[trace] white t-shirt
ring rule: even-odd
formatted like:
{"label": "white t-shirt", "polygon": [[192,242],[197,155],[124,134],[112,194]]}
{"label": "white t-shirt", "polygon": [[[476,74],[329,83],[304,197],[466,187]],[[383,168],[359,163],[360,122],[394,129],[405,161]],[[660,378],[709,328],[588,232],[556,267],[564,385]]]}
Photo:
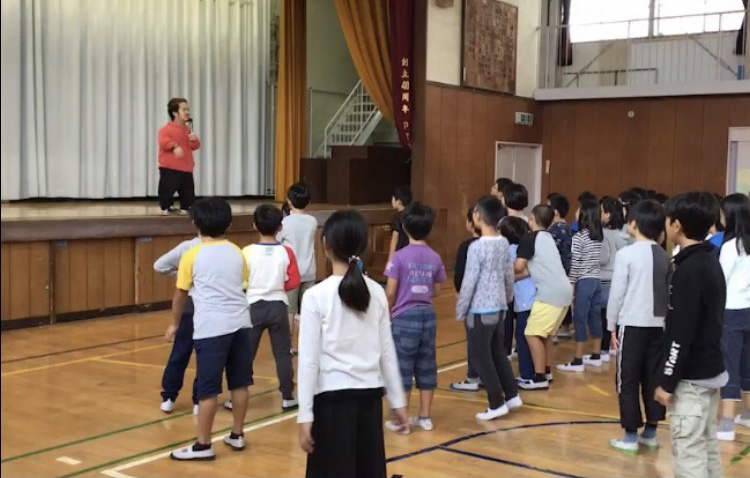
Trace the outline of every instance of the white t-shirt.
{"label": "white t-shirt", "polygon": [[313,422],[313,400],[315,395],[323,392],[352,389],[365,389],[385,387],[391,408],[400,408],[406,405],[392,334],[388,304],[384,289],[377,282],[365,277],[371,298],[367,312],[358,312],[344,305],[338,292],[343,276],[332,276],[307,290],[302,306],[300,320],[298,368],[299,423]]}
{"label": "white t-shirt", "polygon": [[317,220],[312,216],[308,214],[297,214],[293,213],[283,219],[281,232],[277,235],[277,240],[281,243],[290,247],[294,253],[302,282],[314,281],[316,276],[315,247],[315,236],[318,226]]}
{"label": "white t-shirt", "polygon": [[727,298],[726,309],[735,310],[750,309],[750,255],[740,246],[741,253],[738,254],[737,247],[737,238],[733,238],[722,245],[719,258],[720,262],[725,278],[727,286],[726,294]]}

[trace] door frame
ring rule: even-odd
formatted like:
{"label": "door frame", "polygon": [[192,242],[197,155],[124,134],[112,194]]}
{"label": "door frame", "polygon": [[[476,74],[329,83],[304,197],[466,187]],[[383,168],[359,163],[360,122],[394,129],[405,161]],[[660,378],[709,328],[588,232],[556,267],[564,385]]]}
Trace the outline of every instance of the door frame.
{"label": "door frame", "polygon": [[725,191],[727,195],[735,193],[737,165],[737,142],[745,142],[750,143],[750,127],[730,127],[728,134],[727,163],[727,169]]}
{"label": "door frame", "polygon": [[542,153],[543,145],[539,143],[510,142],[506,141],[495,141],[494,173],[496,179],[498,176],[497,167],[497,163],[500,149],[503,147],[515,146],[532,148],[534,151],[535,188],[537,197],[533,198],[529,197],[529,206],[531,207],[542,202],[542,185],[543,173],[542,169],[543,159]]}

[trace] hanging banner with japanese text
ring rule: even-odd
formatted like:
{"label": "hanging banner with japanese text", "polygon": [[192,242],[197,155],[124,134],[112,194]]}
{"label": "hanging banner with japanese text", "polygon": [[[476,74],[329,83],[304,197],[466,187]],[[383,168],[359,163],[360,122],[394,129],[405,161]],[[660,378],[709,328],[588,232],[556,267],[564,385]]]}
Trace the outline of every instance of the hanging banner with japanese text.
{"label": "hanging banner with japanese text", "polygon": [[413,102],[413,84],[412,65],[413,27],[414,9],[413,0],[391,0],[389,4],[390,36],[390,49],[394,116],[400,143],[405,148],[410,149],[411,137]]}

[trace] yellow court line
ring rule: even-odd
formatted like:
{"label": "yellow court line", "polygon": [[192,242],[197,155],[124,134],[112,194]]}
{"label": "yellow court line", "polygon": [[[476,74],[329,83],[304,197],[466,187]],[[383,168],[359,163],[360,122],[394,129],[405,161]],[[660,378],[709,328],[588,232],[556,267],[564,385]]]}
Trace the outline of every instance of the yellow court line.
{"label": "yellow court line", "polygon": [[11,371],[0,374],[1,377],[13,376],[24,373],[29,372],[45,370],[61,366],[74,364],[97,360],[130,353],[166,347],[173,345],[170,343],[164,343],[162,344],[137,348],[113,353],[90,357],[47,365]]}
{"label": "yellow court line", "polygon": [[[97,358],[92,360],[103,363],[107,363],[123,365],[138,366],[154,368],[162,369],[163,370],[165,366],[163,365],[125,361],[115,360],[104,358]],[[258,378],[272,381],[277,379],[276,377],[272,377],[261,375],[253,374],[253,378]],[[186,370],[193,372],[197,371],[189,366]]]}
{"label": "yellow court line", "polygon": [[610,393],[609,393],[597,386],[592,384],[588,384],[587,386],[592,390],[597,393],[603,396],[607,397],[611,397]]}

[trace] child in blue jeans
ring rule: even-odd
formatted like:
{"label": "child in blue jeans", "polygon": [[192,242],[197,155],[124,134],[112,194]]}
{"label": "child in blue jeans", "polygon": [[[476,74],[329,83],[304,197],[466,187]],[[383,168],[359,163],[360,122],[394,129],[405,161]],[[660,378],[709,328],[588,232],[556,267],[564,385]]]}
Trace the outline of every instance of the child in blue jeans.
{"label": "child in blue jeans", "polygon": [[[530,313],[536,294],[536,287],[528,274],[515,274],[514,297],[513,303],[517,321],[516,328],[516,343],[518,354],[520,380],[534,380],[534,367],[528,344],[524,334]],[[508,216],[500,221],[500,233],[510,242],[510,252],[511,262],[515,263],[519,243],[522,237],[529,232],[528,223],[520,217]]]}
{"label": "child in blue jeans", "polygon": [[[569,372],[583,372],[585,365],[602,367],[601,352],[602,325],[601,320],[601,271],[600,267],[603,244],[603,234],[599,204],[595,201],[583,201],[577,214],[579,229],[572,238],[570,282],[574,285],[574,305],[573,318],[575,329],[575,356],[571,362],[557,366],[558,370]],[[591,355],[583,355],[584,348],[589,339],[593,339],[593,351]]]}
{"label": "child in blue jeans", "polygon": [[[440,283],[446,280],[445,268],[439,255],[428,246],[425,240],[432,228],[434,221],[434,211],[428,206],[415,202],[406,207],[402,214],[402,226],[409,239],[409,245],[395,252],[385,271],[387,277],[386,294],[391,309],[392,321],[392,331],[403,384],[407,399],[407,411],[413,377],[420,392],[420,415],[411,419],[409,425],[432,431],[431,408],[434,391],[437,387],[436,342],[436,317],[432,297],[440,292]],[[409,433],[393,421],[387,421],[386,429]]]}

